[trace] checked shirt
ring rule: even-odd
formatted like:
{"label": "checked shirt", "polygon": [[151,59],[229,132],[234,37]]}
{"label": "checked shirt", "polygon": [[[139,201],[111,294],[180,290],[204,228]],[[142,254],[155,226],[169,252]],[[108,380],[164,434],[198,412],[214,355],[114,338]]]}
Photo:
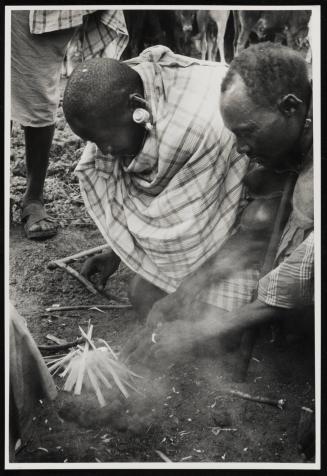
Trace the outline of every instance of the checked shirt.
{"label": "checked shirt", "polygon": [[29,19],[30,25],[30,32],[34,34],[39,34],[81,26],[84,22],[83,56],[86,60],[101,52],[110,44],[110,57],[119,58],[127,45],[128,41],[128,34],[126,25],[124,15],[122,10],[31,10]]}

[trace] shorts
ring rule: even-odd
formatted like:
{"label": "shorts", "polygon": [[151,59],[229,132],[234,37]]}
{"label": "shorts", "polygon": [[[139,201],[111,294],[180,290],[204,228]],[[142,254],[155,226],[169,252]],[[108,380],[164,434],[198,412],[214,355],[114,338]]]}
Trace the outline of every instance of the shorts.
{"label": "shorts", "polygon": [[31,34],[29,26],[29,11],[12,11],[11,24],[11,119],[26,127],[45,127],[54,124],[60,97],[60,81],[61,67],[68,44],[75,32],[75,27],[42,34]]}

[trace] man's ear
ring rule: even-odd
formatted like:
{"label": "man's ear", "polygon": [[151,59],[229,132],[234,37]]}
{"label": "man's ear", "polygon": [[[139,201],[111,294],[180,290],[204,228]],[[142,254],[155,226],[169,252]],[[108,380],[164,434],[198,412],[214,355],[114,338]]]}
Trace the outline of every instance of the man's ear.
{"label": "man's ear", "polygon": [[303,101],[298,98],[295,94],[288,94],[284,96],[278,101],[278,106],[281,112],[286,115],[289,116],[293,115],[298,109],[299,105],[303,103]]}
{"label": "man's ear", "polygon": [[143,107],[147,108],[147,102],[141,95],[137,93],[134,93],[129,95],[129,107],[132,109]]}

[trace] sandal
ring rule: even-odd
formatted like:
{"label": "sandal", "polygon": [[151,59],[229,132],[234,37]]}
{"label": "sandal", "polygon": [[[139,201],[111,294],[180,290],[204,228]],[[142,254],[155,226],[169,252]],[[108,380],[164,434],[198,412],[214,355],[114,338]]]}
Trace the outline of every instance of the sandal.
{"label": "sandal", "polygon": [[43,220],[48,222],[55,223],[55,220],[47,214],[41,201],[33,200],[27,203],[22,209],[22,221],[24,222],[24,226],[25,234],[28,239],[44,239],[49,238],[53,236],[57,233],[57,225],[55,224],[50,228],[45,230],[30,230],[31,226]]}

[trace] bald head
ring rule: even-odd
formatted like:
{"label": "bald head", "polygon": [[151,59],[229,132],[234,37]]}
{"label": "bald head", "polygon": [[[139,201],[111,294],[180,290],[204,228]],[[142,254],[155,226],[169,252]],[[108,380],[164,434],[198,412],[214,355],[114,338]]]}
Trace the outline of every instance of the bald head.
{"label": "bald head", "polygon": [[78,124],[79,129],[97,124],[114,120],[117,124],[124,113],[129,109],[129,98],[130,94],[135,93],[143,94],[143,87],[141,79],[137,72],[125,64],[113,59],[107,58],[96,58],[82,63],[75,68],[67,83],[64,94],[63,103],[63,108],[66,119],[70,125]]}

